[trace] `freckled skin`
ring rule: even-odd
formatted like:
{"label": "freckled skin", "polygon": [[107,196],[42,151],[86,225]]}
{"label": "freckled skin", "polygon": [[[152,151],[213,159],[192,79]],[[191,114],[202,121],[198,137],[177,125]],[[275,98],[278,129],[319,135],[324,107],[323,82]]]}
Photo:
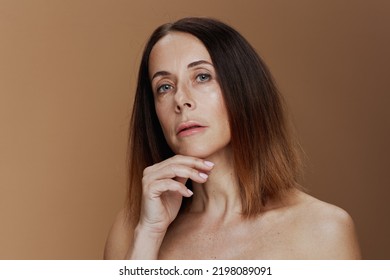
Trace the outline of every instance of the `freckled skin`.
{"label": "freckled skin", "polygon": [[[231,136],[226,109],[213,65],[207,50],[197,38],[185,33],[171,32],[156,43],[151,53],[149,65],[156,111],[167,142],[177,156],[145,169],[144,182],[148,182],[144,193],[153,195],[143,199],[144,207],[138,224],[128,220],[124,209],[119,213],[108,238],[105,250],[106,259],[267,259],[360,259],[360,252],[352,219],[344,210],[316,199],[298,190],[292,190],[280,200],[268,202],[262,214],[249,220],[240,216],[241,204],[238,183],[235,178],[230,143]],[[189,177],[193,182],[193,193],[191,206],[188,212],[176,214],[181,202],[182,196],[191,196],[183,185],[177,184],[185,182]],[[176,132],[180,124],[193,121],[205,128],[181,135]],[[158,219],[168,207],[169,224],[165,219]],[[205,166],[203,160],[211,161],[216,166],[210,167]],[[151,218],[156,219],[158,223],[147,223]],[[158,230],[150,231],[155,224],[159,225]],[[198,170],[205,173],[206,177],[199,176]]]}
{"label": "freckled skin", "polygon": [[[150,73],[151,79],[156,72],[165,72],[170,74],[156,77],[151,81],[154,93],[156,111],[166,139],[172,150],[177,154],[206,158],[217,151],[226,147],[230,141],[230,130],[228,118],[221,91],[210,56],[203,44],[195,37],[185,33],[170,33],[159,41],[154,47],[150,56]],[[194,120],[207,127],[202,133],[188,137],[178,137],[176,131],[177,126],[182,122]],[[193,62],[205,61],[203,63],[189,67]],[[164,84],[169,89],[161,88]]]}

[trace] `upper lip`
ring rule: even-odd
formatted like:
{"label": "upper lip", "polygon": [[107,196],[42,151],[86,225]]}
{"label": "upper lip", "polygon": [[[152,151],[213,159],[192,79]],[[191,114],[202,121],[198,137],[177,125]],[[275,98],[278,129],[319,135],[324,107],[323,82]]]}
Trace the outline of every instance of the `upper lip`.
{"label": "upper lip", "polygon": [[176,129],[176,133],[178,134],[182,131],[189,128],[194,127],[203,127],[205,126],[195,121],[185,121],[187,122],[183,122],[178,125]]}

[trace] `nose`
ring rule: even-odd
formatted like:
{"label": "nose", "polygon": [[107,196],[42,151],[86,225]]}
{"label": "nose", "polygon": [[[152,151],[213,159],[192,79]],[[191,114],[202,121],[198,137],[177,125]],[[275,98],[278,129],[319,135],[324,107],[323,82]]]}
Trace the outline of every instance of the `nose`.
{"label": "nose", "polygon": [[185,86],[180,86],[182,87],[179,87],[175,94],[175,99],[176,105],[175,109],[176,113],[180,113],[184,110],[191,110],[195,109],[195,102],[192,96],[191,92],[189,88]]}

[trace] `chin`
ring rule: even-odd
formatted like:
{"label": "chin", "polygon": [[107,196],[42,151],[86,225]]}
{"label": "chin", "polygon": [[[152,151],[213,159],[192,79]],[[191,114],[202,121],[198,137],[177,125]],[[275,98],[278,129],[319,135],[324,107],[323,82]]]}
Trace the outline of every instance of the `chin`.
{"label": "chin", "polygon": [[196,150],[181,150],[183,151],[178,151],[178,153],[175,153],[181,155],[194,157],[204,159],[209,157],[212,153],[204,151]]}
{"label": "chin", "polygon": [[200,158],[204,158],[215,152],[215,151],[216,150],[209,146],[203,145],[197,145],[193,143],[189,145],[188,146],[188,142],[187,145],[178,145],[175,147],[171,147],[175,154],[183,155],[186,156],[190,156]]}
{"label": "chin", "polygon": [[188,147],[179,149],[174,153],[181,155],[194,157],[202,159],[207,159],[212,157],[215,155],[229,151],[230,151],[229,147],[231,146],[229,145],[225,146],[219,147],[206,146],[208,147]]}

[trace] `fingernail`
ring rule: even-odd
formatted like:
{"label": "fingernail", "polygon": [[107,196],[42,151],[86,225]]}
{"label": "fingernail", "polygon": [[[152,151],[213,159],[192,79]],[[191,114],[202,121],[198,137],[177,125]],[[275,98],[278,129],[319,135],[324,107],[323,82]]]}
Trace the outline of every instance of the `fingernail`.
{"label": "fingernail", "polygon": [[204,173],[199,173],[199,176],[205,179],[209,178],[208,177],[208,175]]}
{"label": "fingernail", "polygon": [[205,165],[212,167],[215,165],[215,164],[209,161],[204,161]]}
{"label": "fingernail", "polygon": [[187,191],[192,197],[193,193],[190,189],[187,189]]}

